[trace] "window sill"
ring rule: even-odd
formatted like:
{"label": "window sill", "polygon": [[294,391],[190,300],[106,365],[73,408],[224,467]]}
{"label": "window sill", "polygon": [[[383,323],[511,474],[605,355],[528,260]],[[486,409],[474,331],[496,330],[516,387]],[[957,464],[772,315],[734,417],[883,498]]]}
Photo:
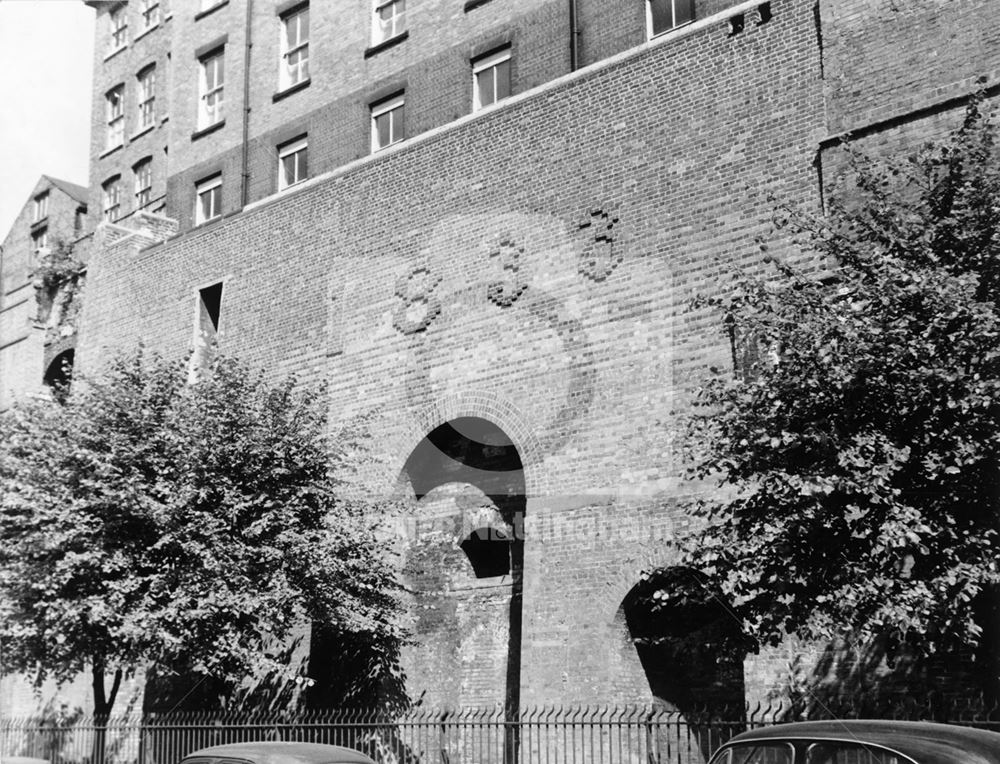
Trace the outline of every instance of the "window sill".
{"label": "window sill", "polygon": [[222,0],[222,1],[211,7],[200,11],[194,15],[194,20],[197,21],[209,15],[219,9],[227,5],[228,5],[229,0]]}
{"label": "window sill", "polygon": [[378,154],[399,145],[405,141],[405,138],[401,138],[397,140],[382,146],[377,147],[373,146],[370,153],[372,155]]}
{"label": "window sill", "polygon": [[409,35],[409,30],[405,30],[397,35],[367,48],[364,53],[364,58],[368,58],[405,41]]}
{"label": "window sill", "polygon": [[463,9],[464,12],[467,13],[476,8],[488,2],[490,0],[466,0]]}
{"label": "window sill", "polygon": [[32,231],[39,228],[44,227],[48,222],[48,215],[39,219],[31,222],[30,227]]}
{"label": "window sill", "polygon": [[308,78],[277,92],[272,97],[272,102],[277,102],[291,95],[304,89],[310,85],[311,79]]}
{"label": "window sill", "polygon": [[141,129],[130,136],[129,137],[129,141],[130,143],[149,132],[155,127],[155,120],[154,123],[147,126]]}
{"label": "window sill", "polygon": [[681,29],[695,22],[692,20],[677,25],[659,32],[654,33],[650,30],[647,40],[653,40],[668,35]]}
{"label": "window sill", "polygon": [[157,23],[145,29],[141,32],[135,37],[133,42],[136,42],[155,30],[160,26],[160,22]]}
{"label": "window sill", "polygon": [[123,51],[128,48],[128,42],[116,48],[111,50],[104,55],[103,61],[108,61],[119,53]]}
{"label": "window sill", "polygon": [[98,158],[101,159],[112,154],[117,151],[123,148],[124,143],[120,143],[115,146],[106,149],[101,153],[100,153]]}
{"label": "window sill", "polygon": [[225,125],[226,121],[227,120],[223,119],[213,124],[195,131],[191,137],[192,141],[199,139],[220,129]]}
{"label": "window sill", "polygon": [[295,190],[303,184],[309,180],[309,178],[304,178],[295,182],[278,189],[278,193],[279,195],[287,193]]}
{"label": "window sill", "polygon": [[203,228],[219,222],[223,219],[223,215],[216,215],[215,217],[202,221],[194,223],[193,228]]}

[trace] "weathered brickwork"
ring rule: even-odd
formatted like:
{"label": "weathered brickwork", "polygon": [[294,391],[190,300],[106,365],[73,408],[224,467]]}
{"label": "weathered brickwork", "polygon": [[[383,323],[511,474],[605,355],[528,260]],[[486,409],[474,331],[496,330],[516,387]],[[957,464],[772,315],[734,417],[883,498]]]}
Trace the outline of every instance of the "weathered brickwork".
{"label": "weathered brickwork", "polygon": [[[59,317],[46,304],[40,312],[37,291],[31,281],[31,273],[38,263],[38,254],[34,246],[43,233],[49,248],[73,247],[75,257],[86,263],[88,248],[86,218],[87,188],[42,175],[0,246],[0,410],[6,409],[18,396],[44,391],[43,381],[46,370],[56,353],[73,347],[76,339],[69,326],[59,327]],[[36,215],[35,199],[46,198],[43,215]]]}
{"label": "weathered brickwork", "polygon": [[980,77],[995,85],[1000,74],[996,52],[1000,43],[1000,6],[988,0],[851,0],[821,3],[821,26],[817,29],[821,38],[828,99],[827,128],[832,135],[900,116],[975,90]]}
{"label": "weathered brickwork", "polygon": [[[736,264],[759,260],[753,237],[767,230],[769,192],[809,204],[818,202],[811,137],[822,118],[822,94],[816,66],[788,67],[788,61],[816,56],[811,9],[804,3],[784,2],[771,21],[732,37],[724,20],[608,64],[450,129],[434,133],[202,231],[144,251],[116,246],[91,268],[96,289],[85,307],[91,366],[108,346],[126,347],[141,337],[176,355],[189,349],[196,289],[223,280],[222,348],[275,371],[331,382],[333,416],[341,423],[375,411],[386,471],[369,476],[372,491],[393,490],[406,457],[434,427],[462,416],[492,421],[515,442],[523,464],[528,524],[524,566],[523,699],[527,701],[639,700],[650,693],[618,611],[643,568],[670,562],[669,544],[682,520],[666,502],[681,489],[671,442],[676,393],[691,373],[724,352],[714,317],[686,313],[685,300]],[[511,596],[511,578],[474,579],[451,541],[408,540],[411,561],[429,555],[410,577],[421,601],[414,625],[423,638],[410,659],[412,689],[444,703],[501,700],[509,635],[504,606]],[[443,487],[427,495],[414,510],[418,516],[463,517],[459,506]]]}
{"label": "weathered brickwork", "polygon": [[[642,4],[580,2],[581,64],[612,56],[569,76],[565,3],[516,4],[509,15],[494,1],[464,13],[460,3],[441,0],[420,7],[408,39],[365,59],[366,30],[316,8],[316,29],[337,22],[345,75],[335,82],[320,74],[340,61],[317,31],[317,64],[309,87],[273,102],[274,73],[251,87],[250,206],[191,231],[191,188],[201,176],[223,172],[225,210],[237,210],[241,151],[234,126],[188,141],[171,173],[168,207],[176,211],[182,235],[147,248],[140,237],[117,238],[91,263],[81,356],[86,371],[140,340],[176,357],[192,349],[197,290],[222,281],[220,348],[270,372],[329,383],[334,426],[369,421],[376,457],[363,476],[363,491],[408,499],[398,536],[415,644],[405,654],[410,691],[428,704],[486,704],[510,700],[514,681],[522,703],[645,701],[653,691],[630,634],[626,602],[643,571],[675,565],[671,543],[690,521],[676,508],[679,498],[706,487],[684,483],[673,439],[690,390],[713,364],[727,366],[730,347],[717,314],[688,307],[691,296],[724,291],[737,269],[767,268],[758,243],[763,237],[776,257],[798,256],[771,228],[772,197],[816,210],[836,165],[827,137],[847,127],[880,126],[865,139],[888,148],[934,135],[959,112],[912,116],[912,103],[970,92],[975,78],[1000,62],[1000,48],[987,31],[996,10],[984,2],[950,2],[963,21],[947,30],[928,21],[935,2],[815,3],[811,0],[699,4],[699,22],[646,45]],[[514,467],[493,473],[456,457],[431,481],[412,460],[440,445],[433,437],[445,424],[489,422],[488,448],[506,453]],[[469,118],[469,58],[498,41],[513,44],[515,96],[505,105]],[[746,658],[740,692],[754,701],[782,692],[792,666],[815,664],[816,649],[791,643]],[[367,104],[404,86],[416,137],[367,158]],[[238,2],[200,18],[174,16],[188,50],[181,79],[193,84],[194,52],[212,38],[210,25],[226,17],[234,69],[240,68]],[[307,132],[314,179],[280,196],[273,195],[276,146]],[[897,40],[892,5],[919,27],[904,69],[879,58],[884,39]],[[524,539],[511,547],[508,568],[491,566],[490,548],[467,543],[480,528]],[[171,116],[171,129],[190,136],[194,94],[177,87],[188,116]],[[944,67],[936,61],[971,45],[975,55]],[[107,242],[125,234],[108,226]]]}

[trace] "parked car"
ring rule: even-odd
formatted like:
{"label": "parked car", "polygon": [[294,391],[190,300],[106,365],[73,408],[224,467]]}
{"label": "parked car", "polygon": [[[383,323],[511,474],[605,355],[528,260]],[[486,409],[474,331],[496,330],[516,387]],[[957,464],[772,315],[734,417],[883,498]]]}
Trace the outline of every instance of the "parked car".
{"label": "parked car", "polygon": [[310,743],[292,742],[249,742],[213,746],[194,751],[183,758],[180,764],[376,764],[371,758],[356,750],[340,746]]}
{"label": "parked car", "polygon": [[717,750],[710,760],[712,764],[1000,764],[1000,733],[950,725],[922,722],[846,720],[790,723],[760,728],[737,735]]}

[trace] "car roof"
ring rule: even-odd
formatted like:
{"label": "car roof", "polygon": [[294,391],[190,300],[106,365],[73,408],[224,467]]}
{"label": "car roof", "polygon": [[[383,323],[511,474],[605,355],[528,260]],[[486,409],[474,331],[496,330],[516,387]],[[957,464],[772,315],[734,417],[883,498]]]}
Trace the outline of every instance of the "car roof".
{"label": "car roof", "polygon": [[340,746],[312,743],[265,741],[218,745],[205,748],[190,753],[184,757],[184,762],[196,758],[203,759],[232,758],[249,760],[257,764],[375,764],[371,758],[356,750]]}
{"label": "car roof", "polygon": [[768,726],[742,733],[731,739],[729,743],[771,740],[812,739],[870,743],[887,747],[905,755],[922,764],[1000,764],[1000,733],[948,724],[883,720],[833,720],[829,721],[800,722]]}

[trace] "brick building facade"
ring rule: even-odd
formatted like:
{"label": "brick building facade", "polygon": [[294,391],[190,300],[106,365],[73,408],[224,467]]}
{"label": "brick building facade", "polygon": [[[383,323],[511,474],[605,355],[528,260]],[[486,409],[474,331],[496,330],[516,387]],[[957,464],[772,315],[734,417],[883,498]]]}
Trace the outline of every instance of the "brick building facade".
{"label": "brick building facade", "polygon": [[[676,564],[670,543],[688,522],[675,508],[678,498],[704,487],[684,483],[673,438],[688,392],[711,364],[727,364],[730,348],[717,314],[687,308],[692,295],[722,290],[738,268],[762,268],[761,239],[780,257],[799,255],[771,231],[772,197],[817,210],[837,173],[836,138],[850,129],[863,141],[894,145],[930,137],[954,124],[969,93],[998,83],[1000,8],[986,0],[776,0],[770,2],[598,0],[415,0],[392,3],[253,0],[134,2],[98,5],[98,40],[113,40],[96,61],[92,210],[109,210],[106,188],[151,156],[153,173],[149,206],[121,194],[90,263],[78,361],[88,371],[140,340],[172,356],[203,352],[206,332],[224,350],[272,373],[328,382],[334,428],[366,421],[377,454],[360,488],[407,499],[410,512],[395,520],[415,641],[404,656],[410,692],[433,704],[663,701],[682,709],[701,698],[761,700],[782,693],[799,645],[748,656],[742,665],[700,674],[637,650],[630,596],[647,572]],[[139,74],[156,64],[156,120],[140,131]],[[144,38],[117,43],[124,12],[129,31],[142,19]],[[302,66],[302,12],[308,10],[308,72]],[[116,126],[118,87],[124,87],[124,128]],[[151,4],[158,8],[156,27],[145,28]],[[484,87],[509,96],[492,105]],[[318,648],[309,671],[323,676]]]}
{"label": "brick building facade", "polygon": [[42,175],[0,246],[0,411],[6,409],[16,397],[27,394],[45,394],[53,384],[59,384],[72,363],[76,339],[75,315],[79,305],[72,291],[36,289],[32,277],[42,255],[61,249],[74,249],[77,257],[85,259],[90,237],[87,215],[88,188],[76,184]]}

